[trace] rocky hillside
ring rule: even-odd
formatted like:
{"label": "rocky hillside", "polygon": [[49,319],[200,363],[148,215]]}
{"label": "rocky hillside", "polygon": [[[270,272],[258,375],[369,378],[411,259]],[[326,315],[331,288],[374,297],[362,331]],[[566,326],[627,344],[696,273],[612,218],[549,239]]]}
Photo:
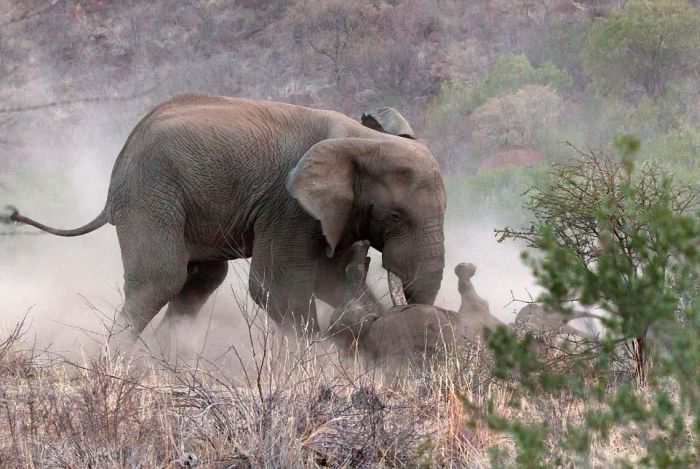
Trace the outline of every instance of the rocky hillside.
{"label": "rocky hillside", "polygon": [[[525,148],[533,160],[558,158],[556,142],[566,139],[593,139],[594,143],[607,143],[614,130],[596,129],[587,133],[581,130],[597,124],[605,128],[608,117],[588,116],[596,93],[590,67],[583,66],[590,29],[622,8],[624,0],[359,0],[355,2],[311,0],[192,0],[181,2],[122,0],[5,0],[0,3],[0,100],[6,109],[59,104],[27,112],[1,112],[8,147],[6,161],[32,157],[21,145],[40,131],[57,142],[83,124],[87,114],[93,124],[101,109],[110,111],[98,118],[121,138],[149,107],[167,97],[187,90],[268,99],[339,110],[353,116],[379,105],[395,105],[408,117],[417,133],[428,140],[445,169],[472,172],[495,166],[491,155]],[[639,102],[623,95],[620,106],[638,106]],[[555,121],[557,129],[542,132]]]}

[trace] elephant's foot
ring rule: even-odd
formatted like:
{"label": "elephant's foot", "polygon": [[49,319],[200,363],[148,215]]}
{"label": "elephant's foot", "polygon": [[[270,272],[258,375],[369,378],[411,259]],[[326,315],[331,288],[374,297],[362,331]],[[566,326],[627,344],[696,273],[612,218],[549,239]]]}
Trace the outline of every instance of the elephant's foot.
{"label": "elephant's foot", "polygon": [[133,328],[129,326],[123,318],[117,318],[108,331],[106,337],[106,345],[109,354],[113,356],[119,354],[125,353],[129,354],[133,352],[136,344],[140,338],[139,334],[135,332]]}

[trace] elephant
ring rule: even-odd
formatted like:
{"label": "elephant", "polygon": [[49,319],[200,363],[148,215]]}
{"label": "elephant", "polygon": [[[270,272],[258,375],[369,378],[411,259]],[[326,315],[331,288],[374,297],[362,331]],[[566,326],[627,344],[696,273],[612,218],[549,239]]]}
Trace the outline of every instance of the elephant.
{"label": "elephant", "polygon": [[516,315],[514,322],[508,326],[521,337],[530,334],[532,338],[530,345],[531,350],[540,357],[547,358],[553,353],[557,354],[562,347],[583,345],[597,342],[598,338],[585,333],[569,325],[568,322],[577,319],[584,318],[603,319],[599,316],[589,312],[573,312],[566,315],[541,303],[532,302],[520,309]]}
{"label": "elephant", "polygon": [[415,140],[415,134],[409,123],[395,108],[389,107],[380,107],[366,113],[362,113],[361,122],[364,126],[383,132],[414,140]]}
{"label": "elephant", "polygon": [[384,268],[401,278],[409,303],[432,304],[440,287],[444,265],[444,217],[446,206],[445,184],[431,150],[418,142],[366,127],[341,113],[281,103],[198,94],[178,95],[154,108],[135,126],[113,165],[105,208],[94,220],[77,229],[56,229],[33,220],[13,209],[11,219],[59,236],[85,235],[109,223],[116,227],[124,271],[124,305],[117,319],[118,331],[123,331],[133,343],[166,303],[166,319],[193,317],[226,276],[229,259],[250,258],[249,293],[277,324],[319,333],[315,297],[335,307],[341,304],[349,247],[357,240],[368,240],[382,255]]}
{"label": "elephant", "polygon": [[575,312],[569,315],[565,315],[542,304],[538,303],[529,303],[518,311],[512,327],[517,330],[533,333],[536,335],[570,335],[583,339],[587,338],[583,332],[569,325],[568,322],[576,319],[585,318],[602,319],[597,314],[585,312]]}
{"label": "elephant", "polygon": [[457,312],[426,304],[397,305],[385,311],[369,292],[366,283],[366,275],[370,262],[367,252],[370,243],[359,241],[352,246],[351,260],[346,269],[346,287],[343,307],[335,309],[326,334],[335,341],[341,350],[350,352],[357,351],[371,363],[387,362],[396,365],[407,360],[416,366],[440,352],[451,350],[458,344],[476,339],[487,328],[492,328],[504,324],[490,313],[487,302],[477,294],[471,280],[477,269],[473,264],[461,263],[455,267],[462,304]]}

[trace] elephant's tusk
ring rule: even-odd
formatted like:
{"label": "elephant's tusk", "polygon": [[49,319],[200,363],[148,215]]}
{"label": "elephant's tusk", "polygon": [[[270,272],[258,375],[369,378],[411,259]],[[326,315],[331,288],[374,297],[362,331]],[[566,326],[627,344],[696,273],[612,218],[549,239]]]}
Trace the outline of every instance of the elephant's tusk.
{"label": "elephant's tusk", "polygon": [[387,275],[389,292],[392,302],[393,306],[406,305],[407,303],[403,286],[403,282],[400,277],[393,273],[387,270]]}

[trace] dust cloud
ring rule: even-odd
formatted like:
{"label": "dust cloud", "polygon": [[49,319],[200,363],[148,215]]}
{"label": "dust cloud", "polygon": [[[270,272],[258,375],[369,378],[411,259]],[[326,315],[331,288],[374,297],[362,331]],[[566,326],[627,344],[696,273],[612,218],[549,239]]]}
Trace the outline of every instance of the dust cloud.
{"label": "dust cloud", "polygon": [[[123,303],[121,258],[115,228],[108,225],[91,234],[74,238],[65,238],[39,233],[31,227],[1,225],[0,233],[0,328],[9,329],[26,314],[31,327],[26,340],[40,348],[59,353],[75,353],[98,350],[105,323],[117,313]],[[104,206],[112,165],[131,128],[147,106],[137,102],[125,105],[82,107],[68,124],[59,129],[51,128],[51,119],[37,125],[35,138],[26,139],[22,146],[23,160],[15,159],[0,188],[0,206],[12,203],[23,213],[52,226],[67,228],[79,227],[94,218]],[[505,322],[512,322],[514,306],[508,306],[512,289],[520,299],[526,296],[526,289],[532,290],[532,281],[528,270],[519,259],[520,246],[496,243],[492,230],[496,223],[488,219],[471,220],[457,212],[448,212],[446,231],[446,270],[436,305],[457,310],[460,301],[453,269],[460,262],[474,262],[478,268],[474,281],[477,292],[489,302],[492,313]],[[178,355],[191,356],[202,354],[211,359],[224,356],[233,344],[241,351],[251,347],[242,314],[255,308],[247,294],[248,260],[230,262],[227,280],[212,296],[194,321],[180,324],[173,333],[173,345]],[[381,267],[381,254],[374,252],[368,283],[386,305],[390,305],[385,271]],[[319,318],[322,328],[327,325],[331,312],[329,306],[319,304]],[[146,331],[146,342],[158,349],[151,330]],[[162,313],[151,324],[157,325]],[[120,115],[118,120],[109,119],[114,115]]]}
{"label": "dust cloud", "polygon": [[[11,327],[27,313],[31,326],[31,337],[40,348],[49,347],[58,353],[97,347],[96,334],[104,331],[102,323],[118,312],[122,302],[122,265],[114,226],[108,225],[95,232],[78,238],[62,238],[44,234],[34,235],[35,229],[28,227],[3,228],[2,233],[29,233],[25,235],[0,237],[0,249],[3,267],[0,271],[1,322],[3,327]],[[456,310],[460,300],[454,266],[460,262],[474,262],[479,269],[473,281],[479,294],[489,302],[492,313],[505,322],[512,322],[514,306],[507,306],[511,298],[511,289],[519,299],[526,297],[526,290],[533,291],[530,273],[520,260],[518,247],[512,244],[497,244],[489,220],[458,222],[448,214],[446,230],[446,269],[436,305]],[[26,214],[54,226],[67,227],[80,226],[94,217],[103,208],[112,164],[107,157],[96,158],[90,138],[83,143],[71,142],[72,154],[58,184],[49,173],[47,182],[35,177],[22,184],[10,186],[4,199],[12,202]],[[247,260],[230,262],[228,278],[212,296],[194,322],[179,326],[175,333],[178,352],[182,354],[203,353],[211,357],[221,356],[229,346],[246,340],[241,308],[253,307],[246,295],[248,268]],[[386,273],[381,267],[381,253],[374,252],[368,282],[377,295],[388,305]],[[319,311],[321,326],[326,327],[330,316],[330,308],[321,304]],[[55,150],[37,144],[30,150],[41,155]],[[109,152],[117,153],[112,144]]]}

